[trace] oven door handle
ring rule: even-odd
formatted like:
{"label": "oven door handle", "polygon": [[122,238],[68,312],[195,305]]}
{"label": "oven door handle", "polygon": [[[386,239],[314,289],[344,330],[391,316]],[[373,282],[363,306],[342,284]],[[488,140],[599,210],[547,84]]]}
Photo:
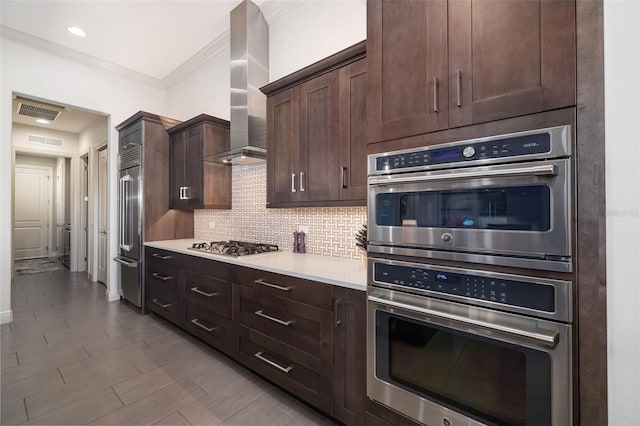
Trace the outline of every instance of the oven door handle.
{"label": "oven door handle", "polygon": [[434,181],[462,180],[480,178],[503,177],[542,176],[553,176],[557,175],[557,167],[551,163],[546,165],[541,165],[525,167],[521,167],[498,170],[467,171],[436,173],[427,175],[411,176],[373,176],[369,177],[369,184],[378,186],[393,185],[400,183],[412,183]]}
{"label": "oven door handle", "polygon": [[545,346],[556,347],[559,340],[559,332],[549,330],[548,333],[532,332],[496,324],[489,323],[484,321],[464,317],[439,311],[411,305],[374,296],[368,296],[368,300],[383,305],[403,309],[433,316],[440,318],[474,326],[477,326],[518,336],[519,337],[534,341]]}

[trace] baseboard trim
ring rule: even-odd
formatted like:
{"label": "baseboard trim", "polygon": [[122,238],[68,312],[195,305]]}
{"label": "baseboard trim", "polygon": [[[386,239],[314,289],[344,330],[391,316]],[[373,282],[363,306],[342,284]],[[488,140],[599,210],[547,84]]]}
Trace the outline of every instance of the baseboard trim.
{"label": "baseboard trim", "polygon": [[2,324],[9,323],[13,321],[13,314],[12,310],[8,310],[10,311],[0,312],[0,324]]}
{"label": "baseboard trim", "polygon": [[118,291],[112,292],[114,291],[108,291],[107,289],[106,294],[108,302],[117,301],[115,300],[120,300],[120,295]]}

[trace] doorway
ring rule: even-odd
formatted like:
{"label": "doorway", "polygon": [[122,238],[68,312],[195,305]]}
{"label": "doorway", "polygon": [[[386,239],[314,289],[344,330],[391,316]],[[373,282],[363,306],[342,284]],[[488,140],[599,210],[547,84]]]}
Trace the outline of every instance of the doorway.
{"label": "doorway", "polygon": [[14,259],[18,260],[25,259],[49,257],[52,245],[52,226],[53,206],[52,202],[53,194],[52,180],[53,168],[49,167],[24,164],[16,165],[15,174],[14,229]]}

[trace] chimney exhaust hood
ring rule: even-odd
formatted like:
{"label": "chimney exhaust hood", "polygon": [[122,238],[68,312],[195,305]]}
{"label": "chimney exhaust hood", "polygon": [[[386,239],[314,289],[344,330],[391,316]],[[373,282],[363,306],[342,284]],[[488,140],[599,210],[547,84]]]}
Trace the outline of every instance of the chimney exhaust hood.
{"label": "chimney exhaust hood", "polygon": [[236,164],[250,164],[266,160],[266,96],[258,89],[269,83],[269,30],[268,25],[259,7],[249,0],[244,0],[230,12],[230,106],[230,151],[218,154],[218,159],[224,162]]}

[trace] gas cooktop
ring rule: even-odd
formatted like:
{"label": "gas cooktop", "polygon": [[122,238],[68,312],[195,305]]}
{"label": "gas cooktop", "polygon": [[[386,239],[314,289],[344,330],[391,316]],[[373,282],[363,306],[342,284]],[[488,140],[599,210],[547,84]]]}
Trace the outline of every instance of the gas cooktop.
{"label": "gas cooktop", "polygon": [[241,256],[269,252],[280,250],[277,245],[270,244],[235,241],[231,240],[229,241],[217,241],[211,242],[193,243],[189,249],[195,250],[208,253],[235,256]]}

